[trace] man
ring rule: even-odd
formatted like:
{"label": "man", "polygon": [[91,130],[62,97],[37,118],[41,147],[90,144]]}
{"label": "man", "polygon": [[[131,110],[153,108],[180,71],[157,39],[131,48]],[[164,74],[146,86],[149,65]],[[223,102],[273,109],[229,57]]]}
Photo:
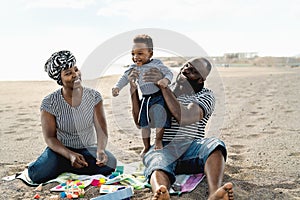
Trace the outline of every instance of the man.
{"label": "man", "polygon": [[[223,177],[225,161],[227,154],[225,144],[220,140],[216,138],[204,138],[205,134],[205,126],[214,109],[215,101],[213,93],[208,89],[204,88],[204,83],[211,70],[211,63],[205,58],[192,58],[185,63],[181,69],[171,91],[169,87],[160,86],[163,96],[170,111],[173,116],[171,128],[165,130],[163,138],[164,149],[156,150],[152,148],[149,152],[145,154],[143,161],[146,167],[145,174],[150,181],[154,195],[152,200],[165,200],[170,199],[169,189],[175,181],[175,174],[190,174],[205,173],[207,178],[209,190],[209,195],[208,199],[233,199],[233,186],[231,182],[221,185]],[[133,70],[129,76],[132,104],[132,111],[135,122],[138,126],[137,120],[140,107],[138,92],[135,82],[138,72]],[[155,82],[161,79],[162,75],[158,70],[152,70],[144,75],[144,81]]]}

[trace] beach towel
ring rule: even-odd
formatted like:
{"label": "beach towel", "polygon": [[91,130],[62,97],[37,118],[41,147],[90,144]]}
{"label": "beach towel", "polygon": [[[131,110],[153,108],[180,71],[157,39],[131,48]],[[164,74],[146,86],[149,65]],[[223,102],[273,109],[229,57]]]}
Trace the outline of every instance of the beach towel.
{"label": "beach towel", "polygon": [[198,174],[186,175],[176,175],[176,180],[175,182],[170,189],[170,191],[169,191],[171,195],[180,195],[183,193],[190,192],[194,190],[203,179],[206,176],[202,173]]}
{"label": "beach towel", "polygon": [[[69,180],[77,180],[84,181],[87,183],[89,179],[91,183],[92,179],[108,178],[101,174],[93,175],[81,175],[65,172],[67,173],[63,173],[56,178],[48,181],[42,184],[44,185],[55,182],[59,183],[63,183]],[[28,169],[26,168],[25,167],[24,171],[18,173],[14,175],[3,177],[2,180],[9,181],[16,179],[20,179],[21,180],[26,184],[33,187],[41,185],[38,183],[34,183],[30,178],[28,175]]]}
{"label": "beach towel", "polygon": [[[138,190],[147,187],[152,187],[142,175],[143,168],[140,162],[135,162],[137,163],[132,163],[124,167],[124,174],[118,176],[114,178],[110,179],[100,174],[96,175],[79,175],[71,173],[64,173],[54,179],[47,182],[43,183],[43,185],[50,183],[56,182],[61,184],[69,180],[76,180],[85,181],[90,180],[90,182],[95,179],[106,178],[106,184],[113,184],[119,182],[122,184],[127,185],[133,186],[133,188]],[[206,176],[202,173],[198,174],[190,175],[176,175],[176,181],[172,186],[169,191],[171,195],[180,195],[184,193],[193,191],[202,180]],[[29,178],[28,173],[27,167],[23,172],[17,173],[16,175],[8,176],[1,179],[8,181],[15,179],[20,179],[25,183],[30,186],[39,186],[40,184],[34,182]]]}

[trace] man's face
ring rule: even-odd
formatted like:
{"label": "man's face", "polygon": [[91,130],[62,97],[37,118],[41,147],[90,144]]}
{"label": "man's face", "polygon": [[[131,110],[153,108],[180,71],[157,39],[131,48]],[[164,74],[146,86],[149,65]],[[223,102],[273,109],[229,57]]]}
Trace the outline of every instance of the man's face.
{"label": "man's face", "polygon": [[205,79],[203,78],[205,74],[206,69],[205,68],[202,62],[198,60],[190,60],[186,62],[181,69],[180,74],[180,79],[182,80],[186,80],[194,82],[198,82],[199,80],[199,83],[204,81]]}
{"label": "man's face", "polygon": [[135,43],[132,50],[132,58],[133,62],[137,64],[137,66],[142,66],[144,64],[148,63],[153,54],[151,50],[148,48],[146,44],[142,43]]}

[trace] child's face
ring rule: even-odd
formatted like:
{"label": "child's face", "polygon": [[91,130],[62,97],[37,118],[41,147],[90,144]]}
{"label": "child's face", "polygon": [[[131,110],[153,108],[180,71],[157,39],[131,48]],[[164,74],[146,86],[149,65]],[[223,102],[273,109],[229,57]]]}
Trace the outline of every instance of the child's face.
{"label": "child's face", "polygon": [[153,54],[153,52],[148,48],[146,44],[142,43],[135,43],[132,50],[132,58],[133,62],[137,64],[137,66],[141,66],[149,61]]}

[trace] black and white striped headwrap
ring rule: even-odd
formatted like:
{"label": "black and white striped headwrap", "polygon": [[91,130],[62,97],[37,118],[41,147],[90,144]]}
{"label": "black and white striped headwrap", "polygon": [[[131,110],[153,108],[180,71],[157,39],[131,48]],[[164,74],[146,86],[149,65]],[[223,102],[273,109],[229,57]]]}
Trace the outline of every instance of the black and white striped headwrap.
{"label": "black and white striped headwrap", "polygon": [[44,67],[46,72],[48,73],[49,77],[55,80],[56,80],[59,85],[62,85],[61,76],[61,71],[75,66],[76,64],[76,60],[74,56],[70,51],[64,50],[62,51],[56,52],[51,55],[51,56],[47,61]]}

